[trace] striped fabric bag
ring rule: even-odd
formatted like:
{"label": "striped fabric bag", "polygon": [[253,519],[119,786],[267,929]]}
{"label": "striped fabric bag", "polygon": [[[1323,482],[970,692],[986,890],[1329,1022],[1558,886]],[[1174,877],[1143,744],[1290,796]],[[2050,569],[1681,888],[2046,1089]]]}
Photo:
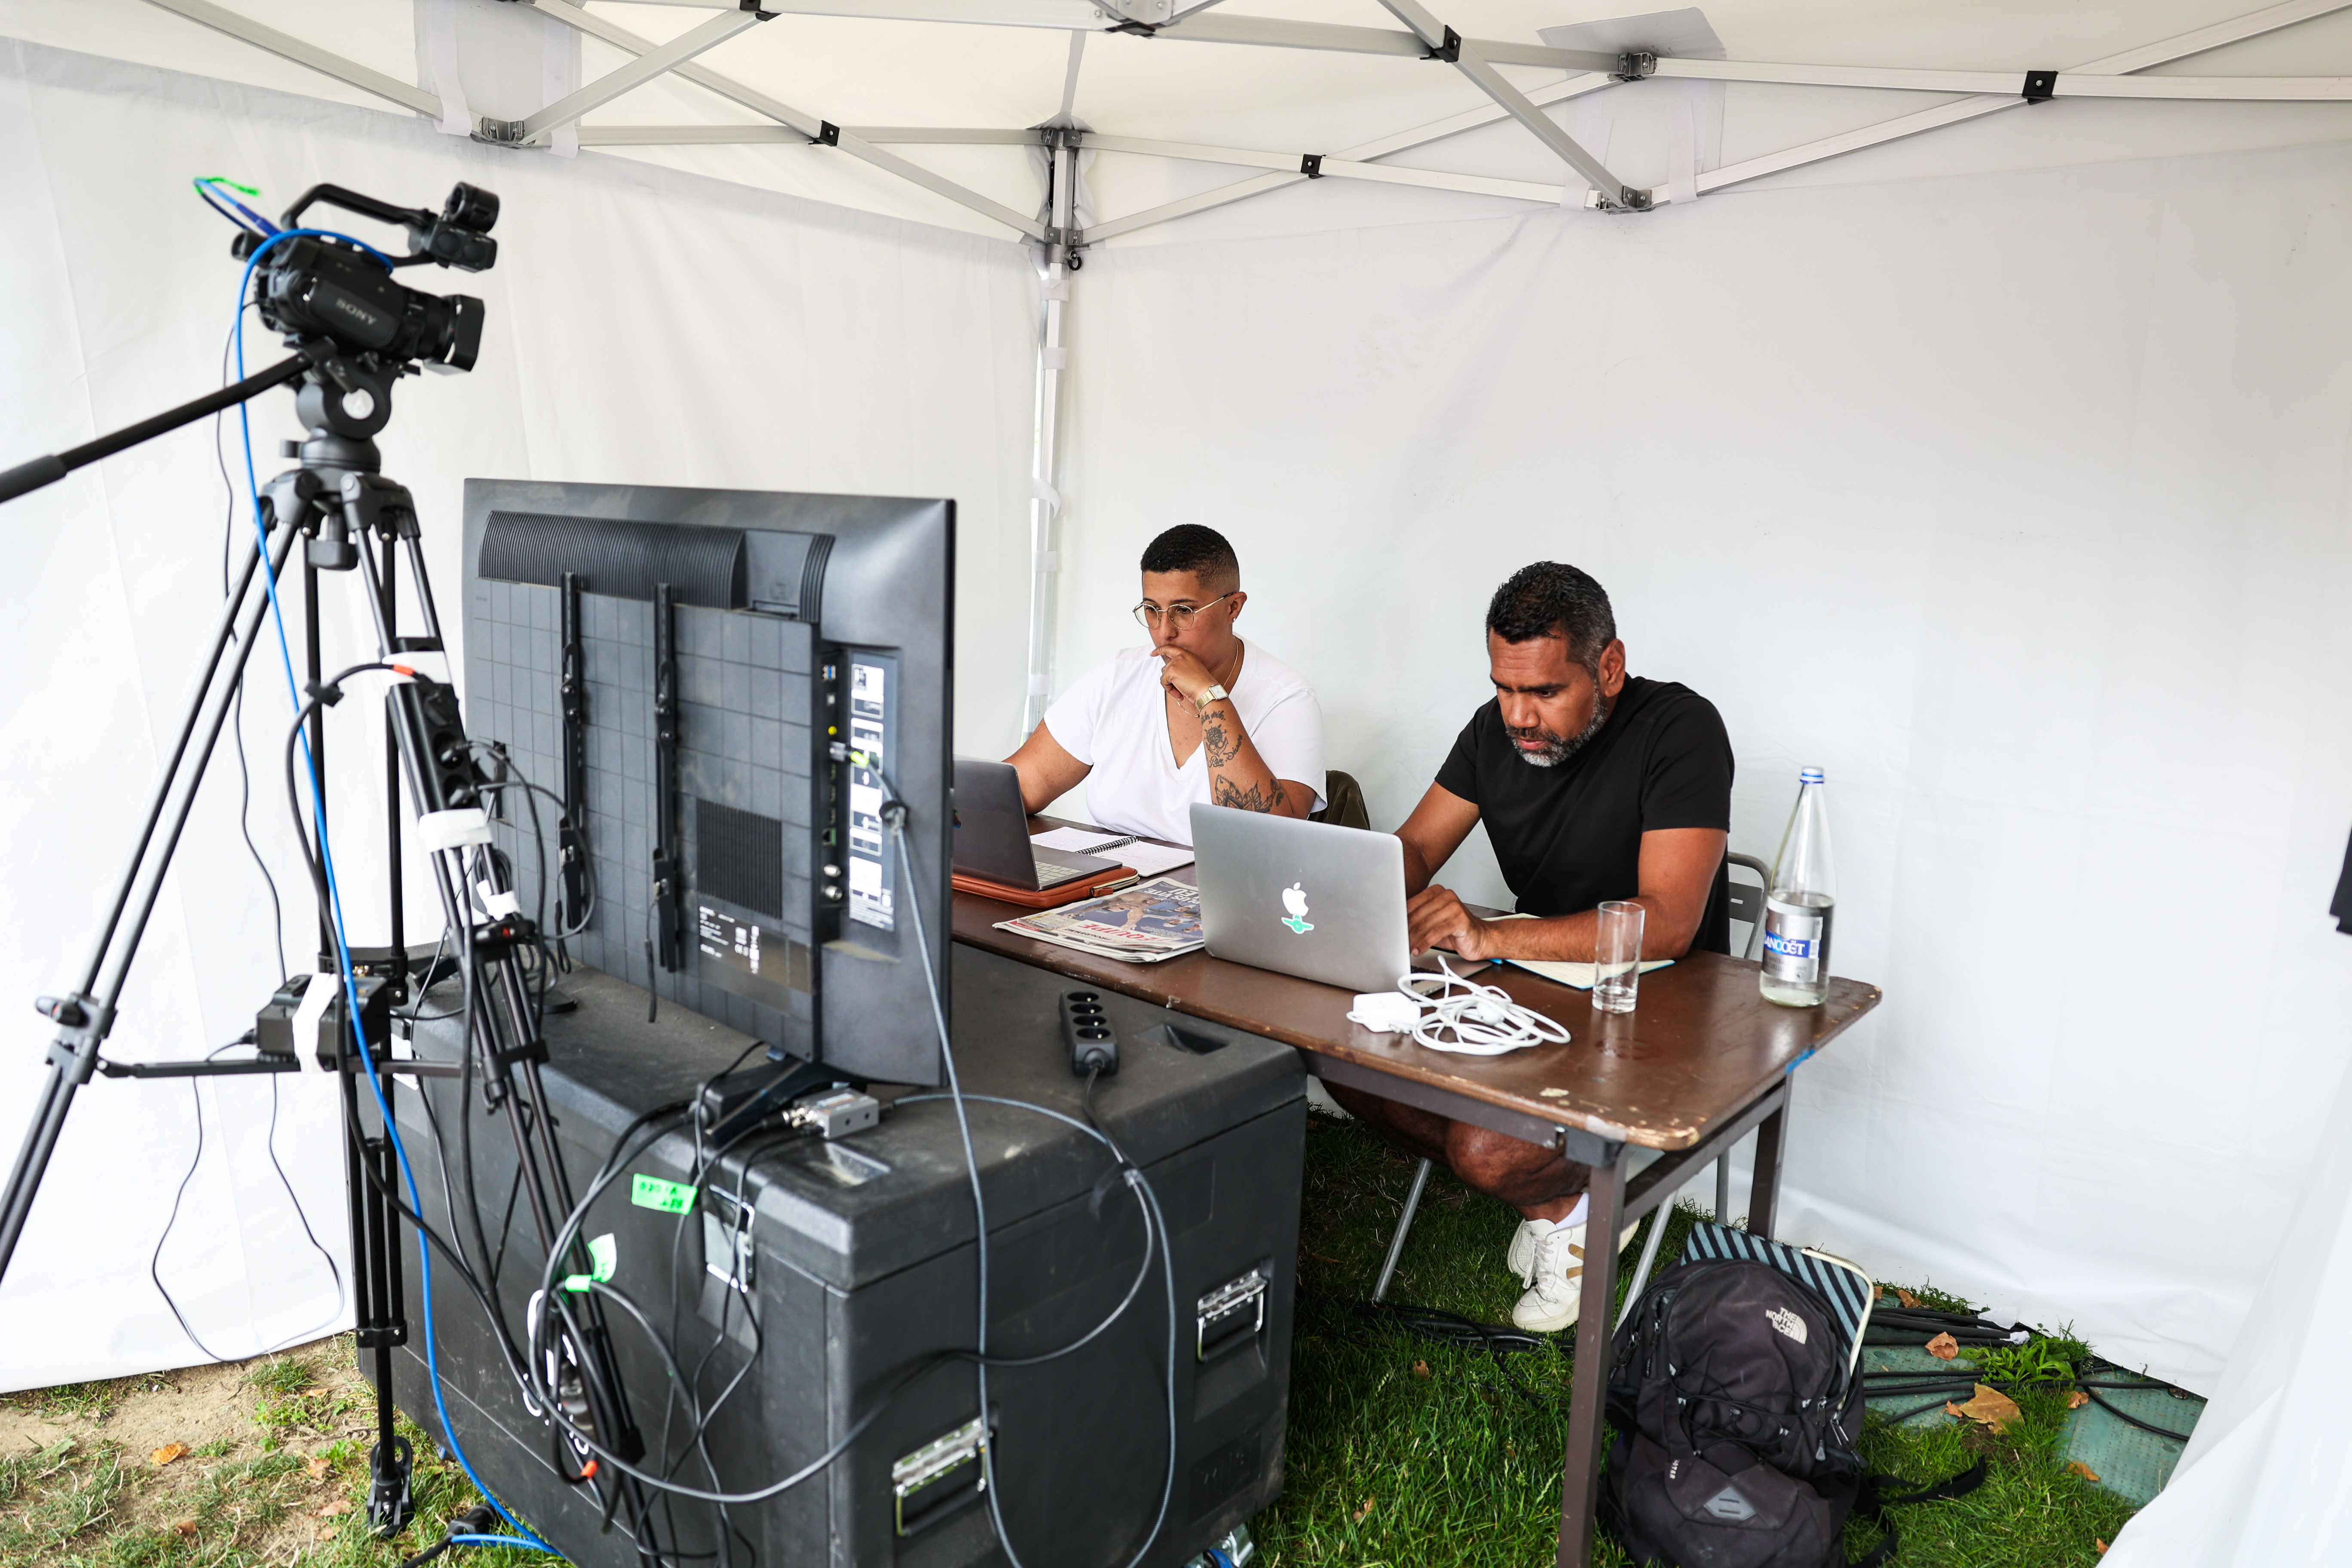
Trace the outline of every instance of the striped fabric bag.
{"label": "striped fabric bag", "polygon": [[1712,1222],[1702,1222],[1693,1228],[1681,1257],[1682,1261],[1721,1258],[1759,1262],[1790,1275],[1818,1292],[1833,1313],[1850,1344],[1847,1361],[1849,1379],[1853,1376],[1875,1294],[1874,1281],[1859,1266],[1824,1252],[1802,1249]]}

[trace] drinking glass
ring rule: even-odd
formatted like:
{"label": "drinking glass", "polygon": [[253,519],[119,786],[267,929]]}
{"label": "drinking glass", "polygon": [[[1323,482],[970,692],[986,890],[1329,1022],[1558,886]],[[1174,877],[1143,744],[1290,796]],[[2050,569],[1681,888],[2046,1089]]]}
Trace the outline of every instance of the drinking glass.
{"label": "drinking glass", "polygon": [[1595,936],[1595,982],[1591,993],[1593,1008],[1609,1013],[1631,1013],[1635,1009],[1645,910],[1640,903],[1624,900],[1609,900],[1598,905]]}

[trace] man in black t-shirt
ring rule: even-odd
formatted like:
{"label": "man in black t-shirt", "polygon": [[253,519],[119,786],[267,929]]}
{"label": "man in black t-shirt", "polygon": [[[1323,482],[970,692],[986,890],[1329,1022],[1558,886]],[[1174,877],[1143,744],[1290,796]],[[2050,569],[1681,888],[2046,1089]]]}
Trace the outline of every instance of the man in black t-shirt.
{"label": "man in black t-shirt", "polygon": [[[1415,952],[1441,945],[1465,958],[1592,961],[1597,903],[1629,899],[1644,906],[1643,958],[1675,958],[1694,949],[1727,952],[1727,886],[1724,868],[1733,762],[1727,733],[1713,705],[1681,685],[1628,676],[1607,595],[1591,577],[1570,565],[1540,562],[1514,574],[1491,600],[1486,632],[1496,697],[1471,717],[1432,786],[1398,834],[1403,844],[1411,941]],[[1532,1331],[1556,1331],[1575,1320],[1584,1247],[1587,1172],[1552,1149],[1332,1084],[1335,1099],[1414,1153],[1444,1163],[1469,1185],[1517,1208],[1523,1216],[1507,1262],[1529,1288],[1513,1310],[1514,1322]],[[1523,920],[1482,920],[1432,878],[1481,820]]]}

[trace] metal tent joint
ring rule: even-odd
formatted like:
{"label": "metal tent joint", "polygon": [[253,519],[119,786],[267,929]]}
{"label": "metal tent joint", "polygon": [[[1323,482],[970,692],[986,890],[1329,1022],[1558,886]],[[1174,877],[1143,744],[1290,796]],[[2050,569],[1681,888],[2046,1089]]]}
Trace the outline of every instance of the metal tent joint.
{"label": "metal tent joint", "polygon": [[490,145],[517,146],[522,144],[527,134],[526,121],[520,120],[504,120],[485,116],[477,117],[476,127],[470,140]]}
{"label": "metal tent joint", "polygon": [[1066,150],[1076,153],[1082,147],[1085,132],[1075,127],[1047,125],[1036,128],[1040,142],[1050,152]]}
{"label": "metal tent joint", "polygon": [[1655,73],[1658,59],[1654,53],[1644,51],[1631,51],[1620,56],[1617,68],[1612,74],[1619,82],[1632,82],[1648,78]]}
{"label": "metal tent joint", "polygon": [[810,145],[839,146],[841,128],[836,124],[828,121],[821,121],[817,133],[810,139]]}
{"label": "metal tent joint", "polygon": [[2055,96],[2057,80],[2060,73],[2054,70],[2030,70],[2025,75],[2021,93],[2024,102],[2034,103],[2049,101]]}
{"label": "metal tent joint", "polygon": [[1096,13],[1114,25],[1107,30],[1149,37],[1174,19],[1177,8],[1171,0],[1096,0]]}
{"label": "metal tent joint", "polygon": [[1302,154],[1299,172],[1310,180],[1319,179],[1323,177],[1322,165],[1324,155],[1317,153]]}
{"label": "metal tent joint", "polygon": [[1653,210],[1654,204],[1653,193],[1648,190],[1621,185],[1614,198],[1603,194],[1600,202],[1601,210],[1612,212],[1643,212]]}
{"label": "metal tent joint", "polygon": [[1423,58],[1452,64],[1460,62],[1463,40],[1456,30],[1449,25],[1443,28],[1442,41],[1429,47]]}

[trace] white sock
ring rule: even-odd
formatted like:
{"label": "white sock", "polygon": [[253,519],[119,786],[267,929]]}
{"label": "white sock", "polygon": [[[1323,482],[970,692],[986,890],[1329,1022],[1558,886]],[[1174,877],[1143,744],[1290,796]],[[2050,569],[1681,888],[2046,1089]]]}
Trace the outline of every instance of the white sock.
{"label": "white sock", "polygon": [[1552,1223],[1554,1228],[1566,1228],[1584,1225],[1587,1221],[1589,1211],[1589,1195],[1580,1195],[1575,1205],[1566,1215]]}

